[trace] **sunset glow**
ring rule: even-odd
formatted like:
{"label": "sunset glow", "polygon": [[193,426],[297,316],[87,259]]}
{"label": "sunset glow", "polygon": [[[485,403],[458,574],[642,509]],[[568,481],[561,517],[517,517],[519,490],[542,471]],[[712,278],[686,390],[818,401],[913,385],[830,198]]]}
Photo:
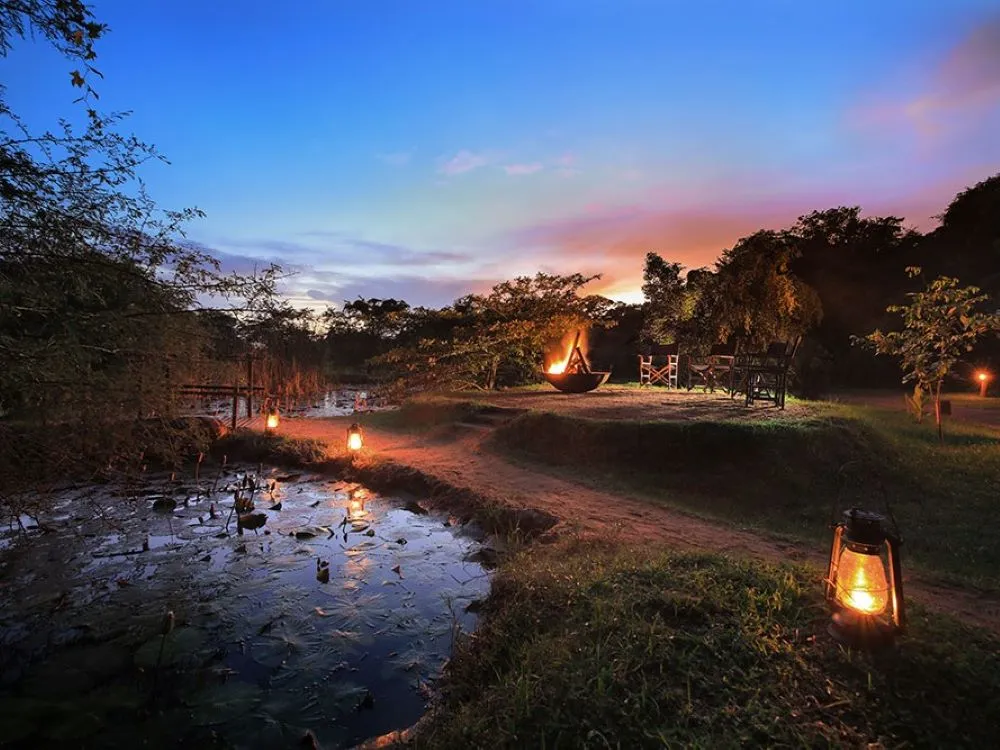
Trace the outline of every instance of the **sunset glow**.
{"label": "sunset glow", "polygon": [[[909,224],[927,230],[955,192],[987,176],[1000,161],[999,17],[993,4],[975,1],[713,6],[639,1],[521,4],[515,13],[496,3],[296,4],[278,15],[243,13],[239,20],[190,0],[172,3],[99,3],[102,17],[113,31],[101,46],[101,107],[134,111],[131,125],[172,162],[144,174],[151,191],[168,207],[198,206],[207,213],[187,234],[232,270],[244,271],[275,261],[295,271],[280,286],[296,305],[320,308],[358,297],[402,298],[415,305],[442,305],[516,274],[583,272],[604,274],[589,290],[634,303],[641,298],[641,256],[653,249],[691,268],[709,264],[738,239],[758,229],[788,226],[803,212],[859,204],[866,212],[904,216]],[[12,104],[29,120],[47,125],[63,112],[67,92],[40,83],[66,76],[60,57],[39,44],[18,50],[7,82]],[[159,66],[160,44],[200,51]]]}

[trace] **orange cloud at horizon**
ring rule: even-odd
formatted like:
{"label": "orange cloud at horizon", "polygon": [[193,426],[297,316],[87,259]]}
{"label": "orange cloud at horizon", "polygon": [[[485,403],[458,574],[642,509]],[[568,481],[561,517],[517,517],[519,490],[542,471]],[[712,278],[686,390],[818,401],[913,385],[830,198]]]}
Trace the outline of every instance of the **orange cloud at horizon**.
{"label": "orange cloud at horizon", "polygon": [[[631,302],[640,300],[644,258],[647,252],[655,252],[671,262],[679,262],[688,269],[712,266],[726,249],[730,248],[740,239],[762,229],[778,230],[792,226],[799,217],[817,210],[856,205],[860,202],[801,194],[741,205],[722,205],[716,208],[664,209],[626,207],[618,209],[587,207],[578,216],[544,223],[520,232],[520,236],[539,247],[544,247],[545,270],[563,273],[568,272],[601,273],[603,277],[589,286],[587,291]],[[862,206],[865,216],[897,216],[903,218],[904,225],[927,233],[937,225],[936,216],[942,213],[958,192],[987,177],[977,171],[975,175],[963,173],[901,196],[886,197]]]}

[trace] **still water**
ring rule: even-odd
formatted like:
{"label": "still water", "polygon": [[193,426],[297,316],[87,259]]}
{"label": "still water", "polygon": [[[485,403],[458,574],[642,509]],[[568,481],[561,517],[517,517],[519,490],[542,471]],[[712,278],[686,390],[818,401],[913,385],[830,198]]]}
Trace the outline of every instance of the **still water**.
{"label": "still water", "polygon": [[[469,559],[481,546],[473,529],[453,527],[445,517],[410,512],[398,499],[378,496],[359,486],[267,467],[259,471],[236,467],[200,481],[172,482],[168,476],[147,478],[138,486],[108,485],[62,490],[38,530],[25,518],[29,538],[3,527],[6,548],[0,551],[0,747],[293,747],[311,730],[324,748],[346,747],[373,736],[410,725],[423,713],[432,685],[459,634],[474,627],[475,617],[465,609],[488,592],[488,572]],[[233,493],[252,479],[259,485],[252,495],[259,528],[238,533]]]}

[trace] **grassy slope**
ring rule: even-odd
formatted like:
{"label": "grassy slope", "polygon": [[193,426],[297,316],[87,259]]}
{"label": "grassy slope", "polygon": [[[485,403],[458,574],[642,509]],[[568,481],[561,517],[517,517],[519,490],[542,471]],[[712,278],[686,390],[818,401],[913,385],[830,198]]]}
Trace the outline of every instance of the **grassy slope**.
{"label": "grassy slope", "polygon": [[878,741],[884,746],[991,747],[1000,718],[1000,641],[945,619],[913,612],[911,631],[894,652],[877,657],[844,650],[825,634],[826,616],[816,576],[799,569],[770,567],[712,557],[615,548],[604,543],[567,541],[530,549],[509,560],[498,573],[480,630],[460,645],[446,676],[443,708],[421,733],[417,746],[439,748],[627,748],[673,746],[714,748],[748,746],[859,746]]}
{"label": "grassy slope", "polygon": [[938,444],[932,425],[915,425],[902,413],[833,405],[808,418],[745,422],[633,422],[588,420],[543,413],[527,413],[497,431],[493,443],[502,451],[613,490],[626,490],[706,516],[815,541],[826,540],[832,510],[855,504],[881,511],[885,506],[880,486],[884,488],[903,532],[906,560],[938,575],[995,588],[1000,564],[1000,547],[993,542],[993,530],[1000,521],[1000,503],[995,502],[1000,483],[1000,439],[994,429],[951,422],[945,445]]}

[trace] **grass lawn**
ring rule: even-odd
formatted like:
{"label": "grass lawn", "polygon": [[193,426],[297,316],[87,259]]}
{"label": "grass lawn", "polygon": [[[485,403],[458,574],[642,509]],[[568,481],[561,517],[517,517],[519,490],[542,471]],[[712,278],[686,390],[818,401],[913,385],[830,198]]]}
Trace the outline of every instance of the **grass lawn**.
{"label": "grass lawn", "polygon": [[[794,415],[725,420],[645,421],[638,419],[589,419],[533,409],[498,427],[489,444],[510,459],[614,493],[624,492],[734,525],[826,545],[832,513],[854,505],[885,512],[887,500],[904,535],[904,563],[940,580],[996,590],[1000,587],[1000,546],[994,540],[1000,521],[1000,433],[995,428],[954,420],[947,422],[945,443],[938,443],[933,423],[916,424],[901,410],[839,404],[814,404]],[[476,421],[492,405],[441,397],[426,397],[406,404],[400,411],[371,415],[371,423],[388,430],[419,431],[458,421]]]}
{"label": "grass lawn", "polygon": [[933,575],[987,588],[999,587],[1000,547],[995,541],[995,530],[1000,523],[1000,434],[993,428],[951,421],[944,444],[939,444],[932,424],[917,425],[901,412],[832,404],[804,418],[742,422],[656,422],[583,420],[561,415],[529,412],[499,429],[493,439],[496,448],[519,460],[524,460],[614,491],[627,491],[701,515],[740,525],[812,541],[827,540],[832,511],[856,505],[884,512],[887,499],[904,536],[904,564],[915,564]]}
{"label": "grass lawn", "polygon": [[993,747],[1000,722],[1000,643],[993,637],[913,607],[910,632],[893,651],[877,656],[846,650],[828,636],[819,580],[805,570],[635,548],[625,549],[607,543],[566,540],[552,545],[531,547],[506,560],[497,574],[479,631],[461,641],[444,678],[442,707],[418,735],[418,748],[596,748],[798,746]]}

